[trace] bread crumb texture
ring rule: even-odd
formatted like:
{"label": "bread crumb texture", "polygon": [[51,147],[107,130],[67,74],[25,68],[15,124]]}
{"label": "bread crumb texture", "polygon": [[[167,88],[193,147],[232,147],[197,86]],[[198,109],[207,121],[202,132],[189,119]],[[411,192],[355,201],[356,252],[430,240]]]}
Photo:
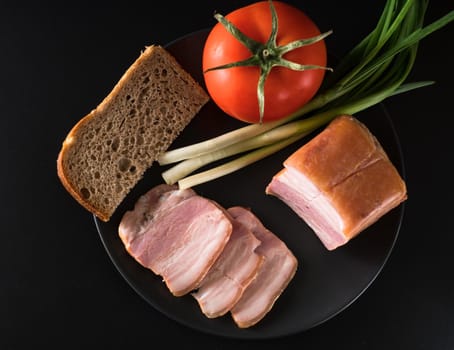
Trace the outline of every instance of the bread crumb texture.
{"label": "bread crumb texture", "polygon": [[172,143],[208,100],[208,95],[189,74],[177,62],[163,47],[153,45],[148,47],[125,73],[111,92],[93,111],[79,122],[68,135],[62,147],[61,166],[63,174],[59,174],[66,186],[71,186],[77,200],[105,221],[107,221],[124,198],[162,152],[166,151]]}

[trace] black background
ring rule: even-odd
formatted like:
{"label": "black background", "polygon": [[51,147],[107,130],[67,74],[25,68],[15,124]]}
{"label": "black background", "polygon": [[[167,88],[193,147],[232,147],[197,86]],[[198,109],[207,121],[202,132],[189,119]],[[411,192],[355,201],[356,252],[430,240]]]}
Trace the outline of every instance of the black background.
{"label": "black background", "polygon": [[[312,349],[344,348],[357,349],[454,349],[454,310],[452,200],[452,122],[453,82],[452,24],[422,40],[410,81],[435,80],[437,84],[388,99],[385,104],[394,121],[402,145],[409,196],[400,233],[394,249],[382,272],[362,296],[345,311],[323,324],[296,335],[263,341],[247,341],[213,336],[184,327],[156,311],[134,292],[113,266],[99,238],[92,216],[77,204],[62,187],[56,175],[56,158],[62,142],[71,127],[102,100],[146,44],[165,44],[188,33],[214,25],[213,11],[227,13],[251,1],[232,1],[156,2],[140,3],[132,1],[119,4],[72,1],[53,4],[44,2],[0,2],[0,134],[1,170],[0,196],[2,203],[1,218],[0,291],[0,349],[25,349],[39,345],[54,345],[63,348],[125,348],[184,345],[192,347],[217,349],[285,346]],[[333,28],[334,32],[327,40],[328,49],[341,56],[372,29],[385,2],[329,1],[287,1],[301,8],[315,20],[323,32]],[[452,1],[431,1],[425,21],[431,22],[453,9]]]}

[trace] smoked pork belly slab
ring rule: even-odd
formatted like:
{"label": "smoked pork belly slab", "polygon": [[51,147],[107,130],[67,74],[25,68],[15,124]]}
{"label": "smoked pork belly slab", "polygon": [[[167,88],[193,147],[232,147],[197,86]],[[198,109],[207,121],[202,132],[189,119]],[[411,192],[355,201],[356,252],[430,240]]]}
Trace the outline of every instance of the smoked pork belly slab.
{"label": "smoked pork belly slab", "polygon": [[376,138],[363,123],[352,116],[343,115],[336,118],[320,133],[287,158],[284,162],[284,168],[276,174],[266,188],[266,193],[277,197],[285,203],[309,225],[327,249],[332,250],[345,244],[394,208],[407,199],[406,184]]}
{"label": "smoked pork belly slab", "polygon": [[264,260],[260,266],[254,279],[244,291],[241,297],[231,310],[231,314],[234,321],[240,328],[247,328],[256,324],[264,318],[272,308],[276,301],[281,295],[295,275],[298,265],[298,261],[291,251],[281,239],[263,225],[261,221],[248,209],[240,206],[236,206],[227,209],[234,219],[248,228],[262,243],[254,250],[259,254],[263,256]]}
{"label": "smoked pork belly slab", "polygon": [[229,239],[232,232],[232,223],[225,211],[212,201],[198,195],[192,189],[180,190],[174,186],[158,185],[142,196],[136,203],[134,209],[125,213],[119,225],[119,235],[130,255],[136,259],[140,264],[161,276],[172,294],[176,296],[182,296],[192,291],[198,286],[222,252]]}
{"label": "smoked pork belly slab", "polygon": [[202,281],[197,291],[192,294],[197,301],[203,313],[209,318],[213,318],[221,316],[227,313],[240,298],[247,287],[255,278],[257,271],[263,260],[264,257],[254,252],[261,243],[249,229],[240,222],[232,219],[233,230],[229,240],[223,251],[215,263]]}

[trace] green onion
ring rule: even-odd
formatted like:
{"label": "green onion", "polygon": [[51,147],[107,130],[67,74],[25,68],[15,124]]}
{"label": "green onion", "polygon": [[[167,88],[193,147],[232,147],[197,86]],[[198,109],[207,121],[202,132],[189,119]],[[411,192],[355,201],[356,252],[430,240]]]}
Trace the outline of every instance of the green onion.
{"label": "green onion", "polygon": [[[162,176],[168,184],[173,184],[179,180],[180,178],[189,174],[195,170],[215,161],[240,153],[275,143],[279,141],[293,136],[296,134],[303,134],[305,130],[304,131],[300,125],[295,125],[300,122],[289,123],[281,127],[270,130],[261,134],[256,137],[249,138],[231,145],[225,147],[218,150],[203,154],[197,157],[187,159],[179,163],[173,167],[162,173]],[[308,121],[305,123],[311,127],[306,126],[306,130],[311,130],[313,126]]]}
{"label": "green onion", "polygon": [[[428,5],[428,0],[388,0],[375,28],[341,60],[331,75],[326,78],[323,86],[315,97],[300,109],[283,119],[273,122],[252,124],[199,143],[164,152],[158,160],[161,165],[183,161],[163,173],[164,180],[168,183],[177,183],[182,188],[191,187],[220,177],[238,170],[270,155],[293,143],[331,121],[337,116],[344,114],[352,115],[377,104],[392,96],[432,84],[432,81],[405,83],[415,61],[419,41],[448,24],[454,20],[454,10],[425,27],[423,25],[425,13]],[[210,163],[237,154],[242,154],[238,158],[216,167],[188,177],[193,172]]]}

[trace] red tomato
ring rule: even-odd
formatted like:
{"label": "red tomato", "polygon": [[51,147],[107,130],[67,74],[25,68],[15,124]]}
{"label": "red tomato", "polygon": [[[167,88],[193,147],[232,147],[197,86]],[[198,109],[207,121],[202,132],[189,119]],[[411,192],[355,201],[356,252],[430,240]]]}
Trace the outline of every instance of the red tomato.
{"label": "red tomato", "polygon": [[[205,72],[207,69],[234,62],[244,60],[252,56],[251,52],[220,23],[217,23],[210,32],[205,43],[203,54],[203,68],[206,87],[214,102],[226,113],[231,116],[248,123],[256,123],[260,121],[259,108],[257,94],[257,87],[260,74],[260,67],[256,66],[227,68]],[[265,82],[264,91],[264,107],[263,122],[280,119],[294,112],[308,102],[317,92],[324,78],[325,69],[314,69],[302,71],[297,71],[275,65],[271,70]],[[283,2],[273,1],[278,20],[278,30],[276,40],[277,46],[284,45],[296,40],[311,38],[321,34],[316,24],[301,10]],[[272,26],[272,17],[269,1],[261,1],[238,9],[224,16],[247,36],[261,43],[266,43],[270,37]],[[305,65],[325,66],[327,62],[326,44],[322,40],[315,43],[295,49],[283,55],[285,59]]]}

